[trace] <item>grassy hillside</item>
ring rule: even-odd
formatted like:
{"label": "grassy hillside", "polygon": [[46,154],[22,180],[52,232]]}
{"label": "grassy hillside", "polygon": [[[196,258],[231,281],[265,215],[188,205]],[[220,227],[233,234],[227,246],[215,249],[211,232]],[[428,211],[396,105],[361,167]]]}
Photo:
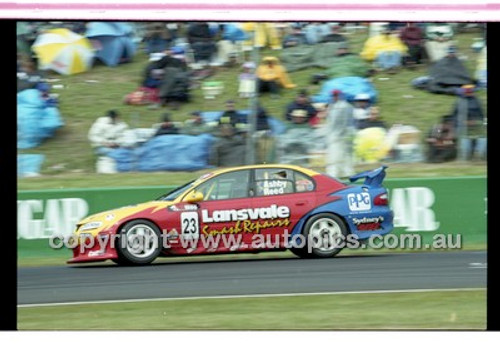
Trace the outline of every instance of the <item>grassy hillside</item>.
{"label": "grassy hillside", "polygon": [[[128,106],[123,103],[123,97],[136,88],[140,83],[142,72],[148,62],[147,57],[141,50],[134,58],[134,62],[114,67],[107,67],[103,65],[95,65],[89,72],[67,77],[51,73],[49,78],[60,79],[56,84],[63,84],[65,88],[51,91],[60,95],[60,111],[65,123],[64,127],[58,130],[54,138],[47,140],[40,146],[34,149],[19,151],[19,153],[38,153],[46,156],[42,169],[42,178],[56,176],[53,180],[59,181],[76,176],[84,177],[88,174],[94,174],[94,165],[95,159],[87,138],[87,133],[93,121],[110,109],[116,109],[120,111],[125,121],[132,127],[149,127],[158,121],[165,108],[152,110],[144,106]],[[453,96],[437,95],[413,89],[409,84],[412,79],[426,74],[428,67],[421,67],[416,70],[403,70],[394,76],[380,73],[373,78],[373,83],[379,93],[379,105],[383,119],[389,124],[404,123],[414,125],[424,132],[442,115],[448,113],[455,100]],[[238,108],[248,108],[248,100],[239,99],[237,95],[237,76],[240,71],[239,67],[221,68],[209,80],[224,81],[225,91],[217,100],[204,100],[200,88],[192,91],[193,98],[191,103],[184,105],[177,111],[173,111],[172,115],[175,120],[184,120],[191,111],[198,110],[206,111],[223,109],[225,100],[229,98],[236,99]],[[475,72],[478,57],[469,47],[480,33],[463,33],[456,36],[460,55],[467,56],[466,64],[471,73]],[[282,118],[285,106],[293,99],[297,89],[284,91],[281,99],[271,99],[267,96],[261,97],[261,103],[272,116]],[[292,80],[301,88],[308,88],[312,95],[320,89],[320,85],[308,86],[311,75],[321,71],[317,68],[291,73]],[[360,52],[368,32],[359,32],[349,36],[352,52]],[[486,91],[481,91],[478,95],[486,108]],[[279,56],[279,52],[263,50],[260,55],[274,54]],[[19,184],[28,184],[39,179],[24,179]]]}

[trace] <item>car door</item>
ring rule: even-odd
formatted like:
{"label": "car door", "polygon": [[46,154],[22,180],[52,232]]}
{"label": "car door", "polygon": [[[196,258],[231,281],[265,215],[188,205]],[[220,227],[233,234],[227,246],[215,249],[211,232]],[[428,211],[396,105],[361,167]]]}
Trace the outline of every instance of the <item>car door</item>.
{"label": "car door", "polygon": [[260,230],[254,232],[261,234],[267,245],[266,248],[274,248],[283,247],[285,241],[283,240],[285,233],[291,234],[293,228],[296,224],[303,216],[314,208],[316,204],[315,187],[315,183],[313,179],[302,173],[291,169],[283,168],[261,168],[254,171],[251,188],[255,192],[252,198],[253,208],[261,209],[264,214],[268,209],[270,216],[260,218],[259,224]]}
{"label": "car door", "polygon": [[192,213],[181,222],[181,234],[186,237],[194,233],[200,238],[196,253],[208,252],[217,252],[234,251],[239,250],[242,245],[245,250],[245,240],[249,239],[244,229],[244,221],[246,212],[249,208],[249,193],[250,170],[239,170],[221,174],[197,186],[193,191],[201,192],[204,199],[197,203],[198,209],[196,214]]}

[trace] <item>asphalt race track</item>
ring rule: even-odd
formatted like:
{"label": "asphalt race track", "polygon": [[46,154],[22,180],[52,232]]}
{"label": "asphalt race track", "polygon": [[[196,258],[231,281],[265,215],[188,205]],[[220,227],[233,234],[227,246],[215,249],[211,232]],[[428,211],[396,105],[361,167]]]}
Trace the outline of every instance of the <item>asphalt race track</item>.
{"label": "asphalt race track", "polygon": [[417,289],[486,288],[486,251],[453,252],[344,256],[328,259],[311,259],[288,258],[274,259],[222,260],[199,262],[174,262],[164,259],[153,265],[140,267],[121,267],[113,265],[89,265],[18,268],[18,305],[28,304],[133,299],[233,295],[296,293],[346,291]]}

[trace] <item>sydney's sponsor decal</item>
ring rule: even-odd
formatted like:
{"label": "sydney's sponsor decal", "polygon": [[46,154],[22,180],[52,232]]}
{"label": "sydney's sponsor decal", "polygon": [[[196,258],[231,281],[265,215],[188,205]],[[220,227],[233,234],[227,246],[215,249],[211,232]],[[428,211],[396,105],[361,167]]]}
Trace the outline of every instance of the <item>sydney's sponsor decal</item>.
{"label": "sydney's sponsor decal", "polygon": [[361,231],[370,231],[377,230],[381,228],[381,224],[384,220],[385,219],[381,216],[377,216],[379,217],[372,217],[354,218],[352,219],[354,224],[355,224],[357,229]]}

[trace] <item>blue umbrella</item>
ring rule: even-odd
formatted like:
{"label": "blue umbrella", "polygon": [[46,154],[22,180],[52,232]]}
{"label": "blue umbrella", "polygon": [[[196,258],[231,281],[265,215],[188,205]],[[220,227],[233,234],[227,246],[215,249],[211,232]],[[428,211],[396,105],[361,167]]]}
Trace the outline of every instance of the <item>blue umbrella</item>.
{"label": "blue umbrella", "polygon": [[370,102],[375,104],[377,97],[377,92],[372,84],[367,79],[360,77],[341,77],[326,81],[323,85],[319,93],[311,98],[312,102],[317,103],[329,103],[332,98],[332,90],[341,90],[347,101],[352,102],[357,94],[368,94],[370,97]]}

